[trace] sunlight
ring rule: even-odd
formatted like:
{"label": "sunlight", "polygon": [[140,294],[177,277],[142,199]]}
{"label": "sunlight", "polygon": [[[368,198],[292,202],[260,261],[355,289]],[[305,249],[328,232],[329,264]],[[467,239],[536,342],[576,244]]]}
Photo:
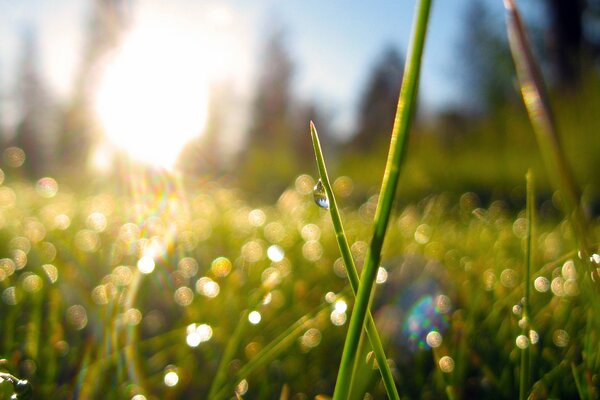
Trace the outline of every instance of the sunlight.
{"label": "sunlight", "polygon": [[127,39],[111,64],[107,66],[97,94],[96,109],[108,139],[114,146],[125,151],[134,159],[168,169],[172,168],[183,146],[201,133],[206,121],[209,86],[208,65],[211,61],[209,51],[183,31],[171,26],[150,25],[136,28]]}

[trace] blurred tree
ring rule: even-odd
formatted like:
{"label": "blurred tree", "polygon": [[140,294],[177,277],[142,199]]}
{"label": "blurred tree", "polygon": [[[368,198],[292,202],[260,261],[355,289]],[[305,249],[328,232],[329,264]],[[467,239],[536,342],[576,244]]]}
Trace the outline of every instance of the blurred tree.
{"label": "blurred tree", "polygon": [[355,136],[352,140],[352,144],[361,151],[369,151],[384,138],[388,140],[392,129],[398,101],[398,97],[402,81],[404,64],[400,53],[394,47],[387,47],[373,68],[360,102],[358,113],[358,128]]}
{"label": "blurred tree", "polygon": [[489,9],[481,0],[472,0],[466,8],[463,38],[459,45],[462,56],[460,66],[463,78],[464,100],[470,110],[476,113],[481,113],[496,109],[506,103],[508,99],[515,96],[515,91],[513,83],[514,68],[506,37],[505,26],[501,19],[494,18]]}
{"label": "blurred tree", "polygon": [[277,195],[290,184],[298,170],[298,163],[293,146],[293,122],[292,117],[293,97],[292,92],[293,64],[286,47],[285,34],[281,28],[276,28],[268,36],[264,52],[262,56],[261,68],[250,117],[250,127],[247,134],[245,148],[238,159],[237,174],[242,187],[255,193],[259,191],[267,196]]}
{"label": "blurred tree", "polygon": [[267,41],[261,65],[262,68],[257,87],[253,106],[252,123],[248,136],[248,146],[272,147],[288,140],[281,133],[289,132],[292,102],[291,86],[294,69],[293,64],[287,51],[284,32],[280,28],[273,31]]}
{"label": "blurred tree", "polygon": [[39,178],[42,174],[47,172],[49,157],[50,134],[49,130],[50,118],[50,100],[39,71],[39,52],[35,32],[31,29],[26,29],[23,34],[22,54],[18,70],[20,74],[17,91],[18,107],[19,115],[14,137],[13,144],[24,150],[26,157],[25,171],[30,178]]}
{"label": "blurred tree", "polygon": [[94,6],[91,17],[87,38],[79,71],[74,84],[74,94],[64,113],[57,143],[57,154],[65,171],[72,171],[77,176],[82,176],[87,169],[88,159],[98,137],[98,133],[95,127],[95,114],[93,110],[93,102],[97,84],[101,75],[106,57],[118,44],[129,23],[130,15],[130,0],[94,0]]}
{"label": "blurred tree", "polygon": [[177,161],[177,167],[187,179],[194,180],[198,178],[205,179],[207,176],[212,178],[222,175],[225,171],[226,165],[223,139],[226,135],[228,130],[227,123],[231,116],[233,109],[232,105],[234,101],[231,87],[226,84],[221,85],[215,85],[211,88],[206,123],[204,131],[199,133],[197,137],[187,143]]}
{"label": "blurred tree", "polygon": [[549,49],[551,53],[551,62],[556,79],[560,86],[566,87],[577,84],[581,77],[584,68],[600,54],[600,0],[574,0],[570,1],[556,0],[550,0],[545,3],[548,12],[549,28]]}

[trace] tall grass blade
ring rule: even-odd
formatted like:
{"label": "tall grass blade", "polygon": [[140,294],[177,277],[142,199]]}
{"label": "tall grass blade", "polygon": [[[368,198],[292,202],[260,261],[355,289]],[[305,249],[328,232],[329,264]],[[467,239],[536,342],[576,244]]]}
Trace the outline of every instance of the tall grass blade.
{"label": "tall grass blade", "polygon": [[353,366],[356,359],[358,344],[369,306],[372,290],[380,260],[382,247],[397,187],[401,164],[405,151],[411,119],[416,105],[417,91],[423,50],[431,5],[431,0],[421,0],[418,4],[415,17],[415,21],[405,69],[405,75],[400,93],[398,106],[393,127],[390,148],[374,221],[375,227],[369,250],[367,252],[365,264],[350,321],[335,388],[333,399],[338,400],[347,399],[350,385]]}
{"label": "tall grass blade", "polygon": [[[531,272],[533,263],[533,253],[532,249],[534,224],[535,200],[533,171],[529,170],[526,175],[526,204],[527,226],[525,257],[524,296],[522,316],[524,323],[522,327],[522,335],[529,339],[530,322],[531,320],[530,309]],[[526,400],[531,378],[531,349],[530,351],[531,343],[521,350],[520,370],[519,395],[520,400]]]}
{"label": "tall grass blade", "polygon": [[504,4],[507,11],[507,28],[510,47],[515,64],[523,99],[536,135],[537,141],[549,176],[560,193],[564,204],[564,211],[569,217],[582,252],[587,260],[589,257],[590,245],[593,241],[590,235],[586,219],[581,208],[579,190],[561,145],[557,128],[540,70],[535,60],[519,13],[514,0],[504,0]]}
{"label": "tall grass blade", "polygon": [[[330,214],[336,235],[337,243],[346,268],[351,287],[355,297],[359,287],[359,277],[345,233],[336,200],[329,179],[317,131],[312,121],[310,121],[310,128],[313,146],[316,158],[319,175],[327,196]],[[387,394],[390,399],[399,399],[399,395],[396,388],[391,370],[387,361],[381,340],[371,313],[368,310],[365,330],[370,342],[379,367]]]}

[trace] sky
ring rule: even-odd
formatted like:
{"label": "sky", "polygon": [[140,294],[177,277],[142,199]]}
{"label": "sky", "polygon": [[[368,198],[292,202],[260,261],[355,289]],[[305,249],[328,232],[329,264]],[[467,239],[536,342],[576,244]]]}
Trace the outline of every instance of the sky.
{"label": "sky", "polygon": [[[170,33],[182,36],[205,54],[207,61],[201,67],[211,81],[224,80],[229,82],[239,96],[248,100],[260,71],[261,48],[267,35],[279,26],[283,28],[291,57],[295,65],[294,91],[302,99],[314,99],[328,111],[333,125],[342,131],[349,130],[353,123],[360,96],[367,82],[370,69],[387,46],[395,46],[405,56],[416,2],[412,0],[279,0],[131,0],[134,32],[162,25],[162,37],[168,37]],[[41,70],[55,96],[66,100],[82,54],[92,0],[0,0],[0,109],[2,118],[10,119],[18,74],[17,70],[24,28],[33,28],[39,41]],[[433,111],[459,104],[461,100],[460,49],[465,9],[470,0],[437,0],[433,4],[421,79],[421,102],[423,109]],[[498,15],[497,24],[503,25],[502,2],[485,0]],[[169,43],[165,43],[167,53],[170,48]]]}

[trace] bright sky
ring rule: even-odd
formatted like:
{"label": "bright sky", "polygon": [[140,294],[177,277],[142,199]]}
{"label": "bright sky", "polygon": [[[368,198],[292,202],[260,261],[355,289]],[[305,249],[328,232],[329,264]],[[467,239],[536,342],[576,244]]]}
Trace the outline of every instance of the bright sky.
{"label": "bright sky", "polygon": [[[145,31],[163,37],[181,35],[191,48],[199,49],[209,61],[205,62],[199,58],[180,61],[202,71],[208,81],[228,80],[239,96],[250,99],[259,66],[263,40],[279,21],[285,30],[290,54],[296,66],[294,89],[301,98],[318,100],[334,118],[333,125],[343,129],[351,126],[356,108],[371,67],[386,45],[395,45],[405,55],[415,4],[414,0],[382,0],[369,2],[362,0],[308,0],[288,1],[266,0],[135,0],[130,3],[135,13],[136,36]],[[40,43],[41,69],[55,94],[63,98],[67,96],[82,52],[92,0],[0,0],[0,94],[3,118],[10,117],[11,98],[15,88],[16,68],[20,55],[21,33],[26,26],[34,27]],[[462,29],[462,17],[470,0],[439,0],[434,2],[421,81],[421,96],[426,109],[437,109],[460,101],[460,77],[457,60]],[[137,61],[121,67],[121,72],[112,72],[112,86],[119,87],[125,79],[118,74],[144,63],[141,43]],[[175,49],[168,42],[158,49],[176,59]],[[499,15],[498,24],[503,24],[501,2],[488,0]],[[104,109],[115,122],[115,110]],[[108,93],[106,104],[115,103]]]}

